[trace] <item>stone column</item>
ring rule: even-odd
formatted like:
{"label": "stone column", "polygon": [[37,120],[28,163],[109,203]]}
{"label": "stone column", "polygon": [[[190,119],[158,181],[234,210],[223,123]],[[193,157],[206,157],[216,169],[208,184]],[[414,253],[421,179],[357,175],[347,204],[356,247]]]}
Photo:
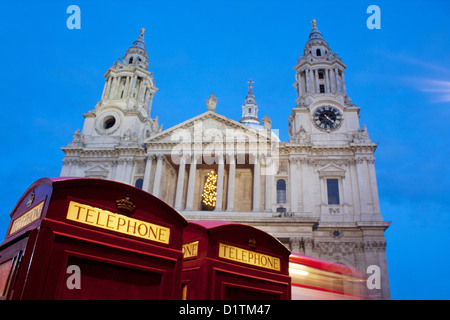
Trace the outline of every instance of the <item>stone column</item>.
{"label": "stone column", "polygon": [[304,72],[300,72],[298,75],[298,84],[299,96],[303,95],[302,94],[302,73]]}
{"label": "stone column", "polygon": [[343,87],[343,91],[344,95],[347,95],[346,89],[345,78],[344,72],[342,72],[341,75],[342,83]]}
{"label": "stone column", "polygon": [[338,68],[336,68],[334,69],[335,73],[335,77],[336,89],[336,94],[341,93],[341,89],[339,83],[339,73]]}
{"label": "stone column", "polygon": [[[372,195],[373,211],[376,216],[380,215],[380,210],[379,199],[377,183],[376,175],[375,171],[374,158],[367,160],[367,162],[369,173],[370,185],[371,187]],[[381,215],[380,217],[381,221],[382,221]]]}
{"label": "stone column", "polygon": [[118,90],[120,85],[120,80],[121,78],[117,76],[115,76],[114,79],[114,89],[112,97],[112,99],[117,99]]}
{"label": "stone column", "polygon": [[127,159],[126,162],[126,171],[124,179],[125,183],[129,184],[133,184],[134,185],[132,182],[132,175],[133,171],[134,161],[133,159]]}
{"label": "stone column", "polygon": [[316,93],[320,93],[319,85],[318,76],[318,70],[316,70],[318,69],[314,70],[315,86],[315,91]]}
{"label": "stone column", "polygon": [[223,197],[224,177],[224,160],[223,155],[219,155],[218,164],[218,168],[217,187],[217,191],[216,202],[215,211],[222,211],[223,209]]}
{"label": "stone column", "polygon": [[229,158],[229,170],[228,185],[227,206],[227,211],[234,211],[234,205],[235,185],[235,174],[236,164],[235,155],[230,153]]}
{"label": "stone column", "polygon": [[185,161],[185,156],[179,157],[180,161],[178,173],[177,182],[175,199],[175,203],[174,208],[177,210],[181,210],[182,199],[183,195],[184,180],[185,172],[185,165],[186,159]]}
{"label": "stone column", "polygon": [[157,154],[157,162],[155,176],[152,194],[157,197],[161,196],[160,195],[160,191],[161,179],[162,168],[164,156],[163,154],[159,154],[158,156]]}
{"label": "stone column", "polygon": [[306,90],[304,91],[308,92],[311,92],[310,79],[309,75],[309,71],[307,68],[305,71],[305,76]]}
{"label": "stone column", "polygon": [[189,173],[188,185],[186,201],[186,206],[185,210],[190,211],[194,210],[193,209],[193,205],[194,191],[195,184],[196,172],[197,156],[193,155],[191,159],[191,161]]}
{"label": "stone column", "polygon": [[129,93],[131,88],[131,76],[127,76],[126,78],[126,82],[124,90],[124,94],[123,96],[124,98],[128,98],[129,97]]}
{"label": "stone column", "polygon": [[330,89],[329,74],[329,70],[327,69],[325,69],[325,73],[326,87],[326,93],[329,94],[331,90]]}
{"label": "stone column", "polygon": [[261,189],[260,180],[260,164],[259,155],[255,155],[254,160],[255,158],[253,177],[253,211],[256,212],[260,211],[260,187]]}
{"label": "stone column", "polygon": [[153,154],[149,155],[150,154],[147,154],[147,158],[144,176],[143,183],[143,187],[142,189],[147,192],[150,192],[150,184],[151,172],[152,168],[153,160],[155,157]]}
{"label": "stone column", "polygon": [[365,186],[370,186],[369,175],[365,164],[366,160],[364,156],[356,156],[356,167],[358,186],[359,195],[361,210],[361,218],[360,216],[361,221],[366,221],[370,220],[371,216],[371,212],[369,210],[368,204],[370,201],[371,194],[369,194],[370,189]]}
{"label": "stone column", "polygon": [[311,194],[312,192],[311,187],[308,183],[308,181],[311,181],[312,177],[312,171],[310,167],[308,162],[308,158],[306,156],[301,159],[301,183],[302,205],[302,212],[308,212],[312,213],[312,206],[311,202],[313,195]]}
{"label": "stone column", "polygon": [[336,88],[334,78],[335,80],[334,69],[330,68],[329,71],[330,90],[331,93],[334,94],[336,93]]}
{"label": "stone column", "polygon": [[265,212],[272,212],[272,193],[273,175],[269,173],[267,169],[268,167],[272,162],[272,161],[271,157],[266,156],[265,161],[266,168],[265,175]]}
{"label": "stone column", "polygon": [[298,199],[297,195],[299,188],[296,183],[298,182],[297,167],[296,163],[297,161],[298,160],[291,156],[289,160],[290,160],[290,174],[289,178],[290,182],[291,199],[291,212],[293,213],[298,212]]}
{"label": "stone column", "polygon": [[120,158],[118,159],[117,166],[115,176],[115,181],[126,183],[125,180],[126,163],[126,159]]}

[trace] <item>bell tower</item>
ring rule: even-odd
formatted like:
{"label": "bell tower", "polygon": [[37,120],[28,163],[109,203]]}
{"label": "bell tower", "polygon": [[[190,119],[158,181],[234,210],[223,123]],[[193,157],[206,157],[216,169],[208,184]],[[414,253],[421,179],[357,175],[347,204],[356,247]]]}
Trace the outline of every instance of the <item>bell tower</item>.
{"label": "bell tower", "polygon": [[[290,179],[287,192],[290,192],[290,208],[293,216],[315,217],[318,221],[311,234],[311,240],[315,245],[310,255],[323,259],[354,266],[364,272],[373,264],[381,269],[381,290],[375,290],[374,295],[386,299],[390,297],[385,248],[386,244],[384,233],[390,222],[384,222],[380,210],[374,154],[378,144],[371,141],[366,125],[361,128],[359,120],[360,107],[353,104],[348,96],[345,76],[346,66],[338,55],[334,53],[318,28],[316,20],[312,20],[312,28],[302,54],[294,67],[295,73],[296,105],[288,119],[290,141],[286,145],[289,149],[289,159]],[[339,253],[345,246],[352,246],[352,253],[348,255]],[[359,237],[360,243],[354,241]],[[333,248],[329,251],[323,248]],[[352,255],[352,260],[347,259]]]}
{"label": "bell tower", "polygon": [[347,142],[349,138],[360,129],[359,120],[359,108],[349,102],[352,100],[348,97],[345,80],[345,71],[347,67],[338,56],[333,52],[317,27],[316,20],[312,19],[312,29],[301,56],[294,68],[296,72],[294,85],[297,93],[296,105],[289,119],[289,133],[291,142],[299,142],[306,137],[311,143],[320,144],[341,144]]}
{"label": "bell tower", "polygon": [[154,84],[153,73],[148,71],[149,62],[144,39],[145,28],[142,28],[139,37],[127,51],[121,62],[120,58],[105,74],[105,85],[102,96],[102,99],[96,107],[98,110],[111,105],[114,105],[125,111],[137,111],[144,117],[149,117],[150,115],[153,97],[157,89]]}
{"label": "bell tower", "polygon": [[316,24],[316,20],[314,18],[312,21],[313,26],[306,44],[303,53],[295,67],[296,73],[296,81],[295,86],[297,90],[297,103],[300,105],[307,105],[311,103],[313,99],[325,96],[330,96],[338,100],[342,103],[347,102],[348,99],[346,91],[345,78],[344,74],[347,67],[337,55],[338,54],[332,52],[328,44],[324,39]]}
{"label": "bell tower", "polygon": [[148,71],[149,63],[148,54],[144,37],[145,31],[142,27],[139,37],[133,43],[122,58],[115,62],[105,73],[105,83],[101,99],[95,106],[94,109],[83,115],[85,119],[82,131],[77,130],[68,146],[62,148],[65,153],[64,164],[61,172],[61,176],[78,176],[104,178],[134,184],[132,171],[136,166],[141,167],[145,152],[143,140],[163,130],[158,123],[158,117],[154,118],[150,116],[153,98],[157,89],[154,83],[153,73]]}
{"label": "bell tower", "polygon": [[97,104],[94,109],[83,115],[86,119],[81,134],[85,145],[113,146],[141,141],[159,130],[158,119],[152,119],[150,115],[153,97],[157,89],[154,84],[153,73],[148,71],[149,62],[144,37],[145,29],[141,29],[139,37],[126,52],[123,58],[114,63],[105,74],[105,83],[101,99]]}

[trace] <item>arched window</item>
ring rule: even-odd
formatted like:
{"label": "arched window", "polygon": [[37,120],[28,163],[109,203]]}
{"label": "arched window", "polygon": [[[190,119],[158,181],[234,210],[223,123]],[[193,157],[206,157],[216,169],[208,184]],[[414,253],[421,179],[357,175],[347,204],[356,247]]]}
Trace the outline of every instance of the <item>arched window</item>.
{"label": "arched window", "polygon": [[132,56],[129,60],[129,64],[132,64],[133,62],[133,58]]}
{"label": "arched window", "polygon": [[320,49],[316,49],[316,54],[317,56],[321,56],[321,50]]}
{"label": "arched window", "polygon": [[281,179],[280,178],[277,182],[277,204],[285,204],[286,202],[286,184],[285,180]]}
{"label": "arched window", "polygon": [[142,189],[143,185],[143,179],[139,178],[141,179],[137,179],[135,183],[135,187],[141,189]]}

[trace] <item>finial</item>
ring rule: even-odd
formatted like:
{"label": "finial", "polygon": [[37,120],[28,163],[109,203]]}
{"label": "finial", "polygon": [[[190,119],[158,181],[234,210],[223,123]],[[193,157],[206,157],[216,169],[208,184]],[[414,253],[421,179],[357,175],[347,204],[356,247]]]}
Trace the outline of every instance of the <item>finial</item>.
{"label": "finial", "polygon": [[314,19],[310,22],[313,24],[313,29],[317,29],[316,21],[317,23],[316,19]]}
{"label": "finial", "polygon": [[252,91],[253,86],[251,85],[255,82],[251,79],[248,81],[249,85],[249,94],[250,94],[254,93]]}
{"label": "finial", "polygon": [[141,28],[140,32],[141,32],[140,36],[143,38],[144,38],[145,28]]}

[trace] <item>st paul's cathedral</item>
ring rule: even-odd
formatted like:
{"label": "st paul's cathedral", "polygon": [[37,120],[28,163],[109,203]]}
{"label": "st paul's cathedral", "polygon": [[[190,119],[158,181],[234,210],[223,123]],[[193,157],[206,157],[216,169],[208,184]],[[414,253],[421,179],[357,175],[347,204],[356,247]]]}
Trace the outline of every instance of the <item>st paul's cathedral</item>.
{"label": "st paul's cathedral", "polygon": [[296,105],[287,116],[289,141],[280,141],[276,131],[272,129],[269,114],[259,119],[258,108],[251,79],[242,108],[242,118],[238,120],[228,118],[216,112],[217,99],[213,94],[205,96],[205,112],[163,131],[158,117],[151,117],[153,99],[157,96],[153,73],[148,70],[149,62],[143,30],[122,58],[115,62],[105,73],[105,84],[101,98],[94,108],[83,115],[85,119],[82,130],[77,130],[68,146],[63,147],[64,157],[61,176],[101,178],[129,184],[147,191],[172,206],[188,220],[224,220],[250,225],[272,234],[293,252],[332,261],[356,268],[365,273],[369,266],[378,266],[381,271],[381,289],[377,290],[378,298],[390,299],[384,231],[390,226],[381,216],[374,161],[374,153],[378,145],[370,139],[367,127],[359,124],[359,107],[351,103],[347,93],[345,74],[346,65],[330,48],[314,22],[303,52],[295,67]]}

